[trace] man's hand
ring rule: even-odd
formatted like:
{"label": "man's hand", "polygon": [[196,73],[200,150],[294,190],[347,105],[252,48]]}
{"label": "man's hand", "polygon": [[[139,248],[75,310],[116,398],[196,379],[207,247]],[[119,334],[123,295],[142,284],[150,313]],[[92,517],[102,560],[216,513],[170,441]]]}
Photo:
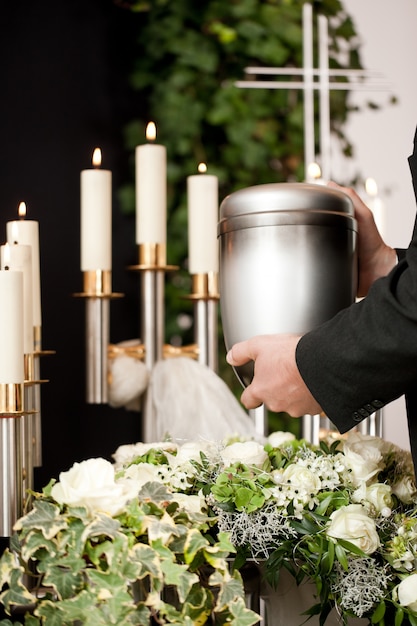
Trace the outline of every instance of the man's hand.
{"label": "man's hand", "polygon": [[358,291],[357,295],[360,297],[366,296],[371,285],[376,279],[388,274],[397,262],[397,256],[394,249],[385,244],[378,230],[372,213],[357,194],[354,189],[340,186],[333,182],[329,182],[328,186],[342,191],[348,195],[353,202],[355,213],[355,217],[358,223],[358,250],[359,270]]}
{"label": "man's hand", "polygon": [[308,389],[303,380],[296,365],[295,352],[300,336],[287,334],[279,334],[275,335],[260,335],[234,345],[228,353],[226,359],[229,364],[235,366],[242,365],[253,359],[254,363],[254,377],[252,383],[242,392],[241,401],[248,410],[264,404],[271,410],[277,412],[281,411],[286,412],[295,417],[307,414],[317,414],[321,412],[321,408]]}

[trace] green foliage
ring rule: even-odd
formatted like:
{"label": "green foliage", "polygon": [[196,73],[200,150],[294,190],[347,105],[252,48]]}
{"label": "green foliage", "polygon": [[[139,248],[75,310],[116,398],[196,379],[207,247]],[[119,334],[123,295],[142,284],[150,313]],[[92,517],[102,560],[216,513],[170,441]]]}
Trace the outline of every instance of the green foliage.
{"label": "green foliage", "polygon": [[[151,623],[152,616],[157,616],[159,623],[185,624],[226,623],[252,626],[260,617],[245,607],[242,580],[238,572],[230,575],[226,558],[235,550],[225,535],[220,534],[217,541],[203,536],[211,521],[200,515],[199,520],[176,507],[168,513],[169,502],[172,497],[162,485],[150,483],[144,489],[141,499],[129,502],[122,514],[114,517],[98,512],[89,517],[84,507],[59,506],[46,495],[37,494],[32,510],[17,523],[19,542],[15,541],[16,552],[5,551],[0,560],[0,602],[9,614],[16,604],[31,611],[25,619],[26,626],[62,626],[80,621],[84,626],[100,626],[128,624],[145,625]],[[5,619],[0,622],[1,626],[8,626],[16,622]],[[28,575],[29,585],[25,586],[23,573]],[[43,591],[37,598],[36,591],[39,586]]]}

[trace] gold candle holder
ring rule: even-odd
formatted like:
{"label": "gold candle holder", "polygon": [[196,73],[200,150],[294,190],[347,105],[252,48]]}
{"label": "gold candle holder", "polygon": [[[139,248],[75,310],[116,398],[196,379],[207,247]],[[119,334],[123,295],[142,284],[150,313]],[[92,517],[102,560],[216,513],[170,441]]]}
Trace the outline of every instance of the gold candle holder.
{"label": "gold candle holder", "polygon": [[20,417],[24,412],[23,408],[24,404],[24,384],[22,383],[14,384],[16,383],[0,383],[0,418],[15,417]]}
{"label": "gold candle holder", "polygon": [[123,297],[122,293],[113,293],[111,285],[111,270],[98,270],[83,271],[83,292],[75,294],[75,297],[85,298],[86,302],[86,402],[92,404],[103,404],[108,402],[108,370],[107,355],[110,331],[110,300]]}

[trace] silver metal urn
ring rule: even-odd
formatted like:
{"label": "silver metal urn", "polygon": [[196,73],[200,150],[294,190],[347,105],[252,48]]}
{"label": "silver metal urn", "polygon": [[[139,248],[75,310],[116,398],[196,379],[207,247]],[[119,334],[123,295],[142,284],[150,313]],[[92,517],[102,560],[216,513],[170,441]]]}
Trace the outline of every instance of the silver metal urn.
{"label": "silver metal urn", "polygon": [[[357,224],[354,218],[353,204],[348,196],[342,192],[318,184],[296,183],[277,183],[254,186],[237,191],[226,197],[220,207],[218,234],[220,241],[220,308],[225,342],[227,350],[235,343],[260,334],[283,333],[303,333],[318,326],[354,301],[357,287]],[[253,363],[235,369],[243,385],[249,385],[253,375]]]}

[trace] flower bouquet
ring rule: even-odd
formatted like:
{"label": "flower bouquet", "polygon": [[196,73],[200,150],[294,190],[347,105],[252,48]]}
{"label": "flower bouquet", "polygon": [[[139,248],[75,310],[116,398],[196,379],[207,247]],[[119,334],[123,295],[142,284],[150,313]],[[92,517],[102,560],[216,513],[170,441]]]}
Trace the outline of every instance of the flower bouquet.
{"label": "flower bouquet", "polygon": [[275,586],[284,567],[299,585],[309,580],[315,590],[312,606],[300,617],[299,624],[316,615],[323,625],[334,608],[346,625],[351,617],[362,618],[381,626],[417,626],[417,502],[411,455],[380,439],[352,433],[345,439],[324,441],[316,447],[287,433],[275,433],[262,443],[238,437],[222,443],[206,442],[135,444],[118,448],[114,465],[102,459],[91,459],[75,465],[33,498],[33,508],[17,522],[11,548],[0,558],[0,600],[12,619],[0,620],[0,626],[13,624],[13,608],[28,609],[23,622],[29,626],[135,624],[232,624],[242,626],[258,623],[261,617],[245,605],[241,571],[246,562],[262,563],[262,570],[270,585]]}

